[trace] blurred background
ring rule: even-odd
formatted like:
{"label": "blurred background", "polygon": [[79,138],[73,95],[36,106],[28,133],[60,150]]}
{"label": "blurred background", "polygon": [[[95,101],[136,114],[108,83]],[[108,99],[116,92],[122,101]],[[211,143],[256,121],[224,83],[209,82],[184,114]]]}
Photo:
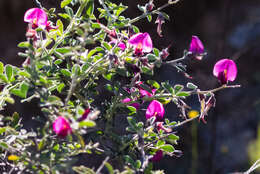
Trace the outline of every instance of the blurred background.
{"label": "blurred background", "polygon": [[[162,28],[163,37],[159,37],[156,32],[155,15],[151,24],[145,19],[135,24],[142,30],[149,32],[152,36],[154,46],[161,50],[171,44],[169,60],[181,57],[184,49],[188,49],[192,35],[197,35],[203,42],[207,52],[207,56],[201,61],[190,60],[185,62],[188,67],[188,73],[193,77],[192,82],[197,85],[203,90],[214,88],[219,86],[217,80],[212,74],[212,70],[216,61],[223,58],[229,58],[234,60],[238,67],[238,75],[236,81],[231,84],[241,84],[241,88],[223,90],[216,93],[217,102],[216,107],[211,110],[208,115],[206,124],[194,122],[187,124],[178,130],[178,134],[181,138],[176,148],[184,152],[183,156],[179,158],[173,157],[166,157],[160,162],[155,164],[156,169],[163,168],[167,174],[175,173],[178,174],[223,174],[247,170],[253,162],[260,158],[260,59],[260,0],[219,0],[215,1],[203,0],[182,0],[176,5],[164,10],[171,18]],[[18,43],[25,40],[25,33],[27,25],[23,21],[23,15],[28,8],[36,7],[34,0],[0,0],[0,51],[1,61],[18,66],[25,60],[17,55],[20,50],[17,46]],[[161,68],[156,70],[155,78],[160,81],[169,80],[172,85],[176,83],[186,83],[185,77],[169,65],[163,65]],[[22,105],[18,103],[14,106],[8,106],[8,112],[11,113],[15,111],[19,112],[26,120],[30,120],[30,113],[34,110],[38,111],[36,106],[25,104]],[[148,1],[140,0],[125,0],[122,2],[130,7],[125,14],[132,18],[141,13],[137,7],[138,3],[143,5]],[[166,107],[166,116],[171,120],[178,120],[178,110],[174,104],[168,104]],[[41,0],[44,7],[47,8],[55,7],[60,11],[59,0]],[[190,99],[190,105],[192,109],[199,110],[199,103],[194,103],[195,97]],[[167,0],[153,0],[157,7],[167,2]]]}

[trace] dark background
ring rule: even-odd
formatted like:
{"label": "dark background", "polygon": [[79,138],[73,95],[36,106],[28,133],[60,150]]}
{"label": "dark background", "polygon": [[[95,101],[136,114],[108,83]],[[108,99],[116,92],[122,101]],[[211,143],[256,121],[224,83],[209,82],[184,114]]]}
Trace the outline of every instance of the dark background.
{"label": "dark background", "polygon": [[[260,0],[182,0],[177,5],[170,7],[165,10],[171,18],[171,21],[166,21],[166,25],[163,25],[163,37],[161,38],[156,34],[155,15],[151,24],[145,19],[135,24],[141,29],[139,30],[149,32],[152,36],[153,42],[155,47],[162,49],[171,44],[169,60],[181,57],[184,49],[188,49],[192,34],[199,36],[203,43],[208,54],[202,61],[189,61],[185,62],[188,66],[188,71],[193,78],[192,82],[200,86],[202,90],[214,88],[219,85],[216,79],[212,74],[212,70],[216,61],[223,58],[230,58],[234,60],[238,67],[238,75],[236,81],[232,84],[241,84],[242,87],[238,89],[226,89],[216,93],[217,102],[216,107],[209,112],[208,120],[207,124],[193,122],[194,125],[198,127],[197,147],[198,159],[196,160],[198,171],[193,170],[193,173],[204,174],[222,174],[247,170],[255,159],[250,158],[248,149],[256,144],[260,105],[260,32]],[[0,0],[0,51],[1,61],[15,65],[20,66],[25,59],[17,56],[17,52],[23,51],[16,47],[19,42],[25,40],[26,25],[23,21],[24,12],[29,8],[36,7],[36,3],[32,0]],[[191,124],[187,124],[182,128],[177,131],[181,138],[179,144],[176,148],[184,151],[184,155],[179,158],[165,158],[159,163],[154,165],[157,168],[164,168],[166,173],[192,173],[192,145]],[[162,81],[169,80],[171,84],[187,82],[182,74],[178,74],[175,69],[167,65],[163,65],[160,69],[156,70],[155,78]],[[124,0],[123,3],[129,5],[129,10],[124,14],[133,17],[142,13],[136,8],[137,3],[143,5],[148,1],[138,0]],[[8,108],[10,112],[17,111],[27,119],[35,106],[26,104],[24,105],[17,105]],[[169,104],[166,108],[166,116],[170,119],[175,121],[178,117],[178,113],[175,104]],[[47,8],[56,7],[60,10],[59,4],[60,0],[42,0],[42,5]],[[163,4],[168,0],[155,0],[156,7]],[[191,102],[191,108],[199,110],[199,103]],[[260,158],[260,146],[253,153],[256,157]]]}

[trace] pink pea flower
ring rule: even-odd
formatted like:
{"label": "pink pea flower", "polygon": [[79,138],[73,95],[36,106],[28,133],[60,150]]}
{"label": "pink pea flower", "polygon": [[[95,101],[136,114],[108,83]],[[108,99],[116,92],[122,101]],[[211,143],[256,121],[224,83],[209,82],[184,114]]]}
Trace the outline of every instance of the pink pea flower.
{"label": "pink pea flower", "polygon": [[152,93],[149,92],[142,88],[141,84],[144,84],[142,83],[144,82],[140,81],[136,83],[136,85],[139,90],[140,96],[141,98],[146,96],[147,97],[151,97],[155,94],[156,90],[157,89],[152,89],[151,91]]}
{"label": "pink pea flower", "polygon": [[27,10],[24,16],[24,21],[29,23],[32,24],[32,28],[34,29],[40,27],[43,29],[45,29],[47,25],[47,23],[48,17],[46,13],[43,9],[35,8],[30,8],[32,9]]}
{"label": "pink pea flower", "polygon": [[144,52],[145,53],[148,53],[152,51],[153,47],[152,41],[150,35],[146,32],[144,33],[139,33],[133,35],[133,37],[132,35],[128,41],[129,44],[133,46],[134,46],[135,50],[135,54],[138,56],[142,56]]}
{"label": "pink pea flower", "polygon": [[85,110],[81,117],[80,118],[79,117],[77,121],[80,121],[78,122],[85,120],[88,116],[90,112],[90,109],[89,108],[85,109]]}
{"label": "pink pea flower", "polygon": [[166,132],[167,133],[169,133],[173,131],[171,130],[173,129],[164,127],[163,122],[156,122],[156,126],[158,131],[162,130]]}
{"label": "pink pea flower", "polygon": [[63,138],[65,137],[72,132],[72,130],[69,123],[66,118],[65,118],[61,116],[60,116],[54,121],[53,126],[53,131],[59,136]]}
{"label": "pink pea flower", "polygon": [[[137,111],[140,107],[140,104],[138,103],[133,103],[129,105],[132,106],[136,108]],[[126,98],[122,100],[122,103],[127,103],[133,101],[129,98]]]}
{"label": "pink pea flower", "polygon": [[141,97],[146,97],[144,96],[151,97],[155,94],[156,90],[157,89],[152,89],[152,91],[151,89],[152,93],[149,92],[141,88],[140,87],[139,92]]}
{"label": "pink pea flower", "polygon": [[159,12],[157,19],[156,18],[155,25],[157,23],[158,24],[157,27],[157,32],[160,37],[163,37],[162,32],[162,24],[165,23],[165,19],[163,15],[160,13]]}
{"label": "pink pea flower", "polygon": [[49,21],[47,21],[46,28],[47,32],[48,32],[53,29],[56,29],[54,30],[58,29],[58,26],[53,26],[51,22]]}
{"label": "pink pea flower", "polygon": [[[126,44],[125,46],[124,42],[120,41],[117,46],[123,51],[126,49]],[[114,39],[113,39],[108,43],[112,45],[116,44],[117,41]]]}
{"label": "pink pea flower", "polygon": [[221,84],[227,84],[229,80],[230,81],[234,81],[236,78],[237,73],[237,69],[236,65],[234,61],[229,59],[221,59],[214,65],[213,74],[217,77]]}
{"label": "pink pea flower", "polygon": [[163,119],[165,111],[164,112],[164,108],[163,106],[159,101],[155,100],[153,100],[149,105],[146,111],[146,119],[149,119],[153,117],[156,117],[156,121],[161,121]]}
{"label": "pink pea flower", "polygon": [[200,39],[196,36],[192,36],[192,39],[190,45],[189,52],[198,60],[202,60],[204,52],[204,47]]}
{"label": "pink pea flower", "polygon": [[153,156],[151,159],[151,161],[156,162],[160,161],[163,157],[163,151],[162,150],[158,150]]}

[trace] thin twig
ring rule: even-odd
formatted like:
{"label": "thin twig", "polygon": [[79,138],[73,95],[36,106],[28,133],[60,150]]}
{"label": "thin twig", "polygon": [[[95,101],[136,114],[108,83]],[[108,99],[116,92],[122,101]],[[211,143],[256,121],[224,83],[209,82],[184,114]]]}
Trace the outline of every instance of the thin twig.
{"label": "thin twig", "polygon": [[151,14],[155,14],[162,10],[163,9],[171,5],[178,3],[180,0],[177,0],[173,1],[169,0],[168,3],[163,5],[155,10],[154,10],[151,12],[147,12],[129,21],[129,24],[132,24],[138,21],[143,18],[144,18],[149,15]]}
{"label": "thin twig", "polygon": [[105,164],[109,159],[109,157],[106,157],[105,159],[97,170],[96,173],[97,174],[99,174],[104,166],[105,166]]}
{"label": "thin twig", "polygon": [[104,8],[108,15],[112,20],[113,23],[115,20],[114,18],[108,9],[104,2],[104,0],[99,0],[99,2],[103,8]]}
{"label": "thin twig", "polygon": [[247,171],[242,174],[249,174],[259,167],[260,167],[260,159],[258,159]]}
{"label": "thin twig", "polygon": [[43,5],[42,7],[41,2],[38,1],[40,0],[35,0],[36,3],[38,7],[43,8]]}

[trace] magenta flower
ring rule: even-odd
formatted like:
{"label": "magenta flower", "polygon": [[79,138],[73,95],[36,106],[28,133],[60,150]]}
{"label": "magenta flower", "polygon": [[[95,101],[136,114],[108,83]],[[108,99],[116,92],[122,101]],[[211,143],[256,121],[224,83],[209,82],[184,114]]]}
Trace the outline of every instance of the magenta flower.
{"label": "magenta flower", "polygon": [[151,92],[153,93],[148,92],[147,90],[143,89],[141,85],[144,83],[141,81],[140,81],[136,83],[136,85],[139,90],[140,95],[141,99],[143,97],[151,97],[155,94],[156,90],[157,89],[152,89]]}
{"label": "magenta flower", "polygon": [[135,47],[135,53],[138,57],[139,56],[143,55],[143,53],[148,53],[152,51],[153,47],[152,41],[150,36],[149,34],[145,32],[146,33],[139,33],[133,35],[133,37],[132,35],[128,41],[129,44]]}
{"label": "magenta flower", "polygon": [[151,161],[156,162],[160,161],[163,157],[163,151],[162,150],[158,150],[155,154],[154,156],[153,154],[153,158],[152,156]]}
{"label": "magenta flower", "polygon": [[149,105],[146,111],[146,119],[149,119],[153,117],[156,117],[156,121],[161,121],[163,118],[165,112],[164,109],[163,105],[158,101],[157,100],[153,100]]}
{"label": "magenta flower", "polygon": [[141,88],[140,87],[139,92],[141,97],[146,97],[144,96],[149,97],[151,97],[155,94],[156,90],[157,89],[152,89],[152,91],[151,89],[152,93],[149,92]]}
{"label": "magenta flower", "polygon": [[60,116],[54,121],[53,126],[53,131],[59,136],[63,138],[65,137],[72,132],[72,130],[69,123],[66,119],[67,118],[65,118],[61,116]]}
{"label": "magenta flower", "polygon": [[192,39],[190,45],[189,52],[191,52],[194,57],[199,60],[201,60],[203,56],[204,52],[204,47],[200,39],[196,36],[192,36]]}
{"label": "magenta flower", "polygon": [[24,21],[32,24],[32,28],[34,29],[40,27],[44,29],[46,28],[47,24],[48,17],[45,11],[41,9],[37,8],[32,8],[28,10],[27,10],[24,16]]}
{"label": "magenta flower", "polygon": [[229,80],[230,81],[234,81],[236,77],[237,73],[237,69],[236,65],[234,61],[229,59],[221,59],[214,65],[213,74],[217,77],[221,84],[227,84]]}
{"label": "magenta flower", "polygon": [[53,29],[56,29],[54,30],[58,29],[58,26],[53,26],[51,22],[49,21],[47,21],[46,28],[47,32],[48,32]]}
{"label": "magenta flower", "polygon": [[[136,108],[137,111],[140,107],[140,104],[138,103],[133,103],[129,105],[132,106]],[[129,98],[126,98],[122,100],[122,103],[127,103],[133,101]]]}
{"label": "magenta flower", "polygon": [[162,130],[168,133],[172,132],[172,129],[170,128],[166,128],[163,124],[163,122],[156,122],[156,126],[158,131]]}
{"label": "magenta flower", "polygon": [[90,109],[89,108],[85,109],[85,110],[81,117],[80,118],[79,117],[77,121],[80,121],[78,122],[85,120],[88,116],[90,112]]}
{"label": "magenta flower", "polygon": [[[125,46],[124,42],[120,41],[117,46],[123,51],[126,49],[126,44]],[[108,43],[112,45],[116,44],[117,41],[114,39],[113,39]]]}

